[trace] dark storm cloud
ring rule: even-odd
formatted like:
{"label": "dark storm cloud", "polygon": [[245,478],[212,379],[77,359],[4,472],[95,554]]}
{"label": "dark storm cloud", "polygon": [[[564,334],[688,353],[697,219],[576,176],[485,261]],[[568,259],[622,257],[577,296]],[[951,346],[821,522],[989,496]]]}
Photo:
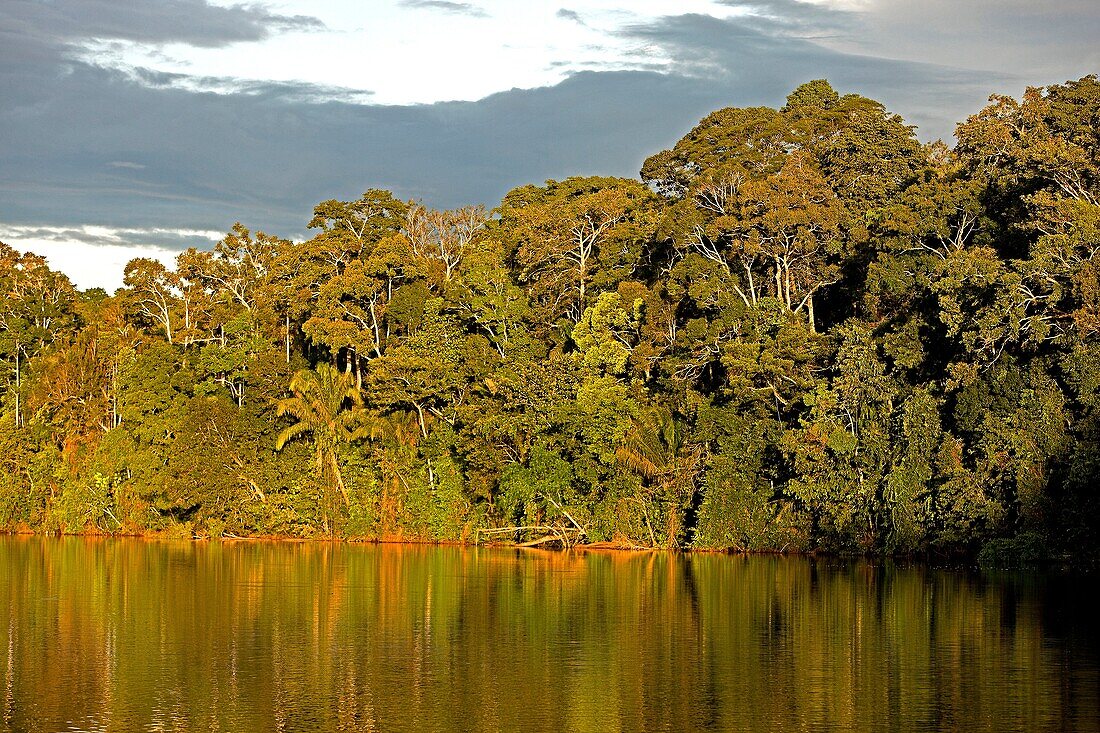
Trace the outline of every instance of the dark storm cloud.
{"label": "dark storm cloud", "polygon": [[450,13],[466,15],[474,17],[488,17],[488,13],[483,9],[475,5],[468,3],[452,2],[445,0],[400,0],[399,5],[403,7],[418,9],[436,10]]}
{"label": "dark storm cloud", "polygon": [[[667,56],[671,73],[710,81],[719,89],[735,91],[737,104],[782,104],[786,93],[797,84],[813,78],[827,77],[841,92],[853,91],[876,98],[920,128],[922,138],[950,137],[955,122],[981,106],[989,92],[1016,86],[1012,77],[935,65],[906,62],[836,52],[803,37],[794,37],[770,25],[762,27],[756,18],[720,19],[704,15],[680,15],[626,27],[619,33],[638,42],[642,54]],[[772,5],[801,4],[784,2]]]}
{"label": "dark storm cloud", "polygon": [[154,70],[138,67],[119,70],[143,85],[153,89],[177,88],[196,92],[213,92],[224,95],[231,94],[281,99],[292,102],[309,103],[320,103],[334,101],[356,103],[371,95],[369,91],[304,82],[241,79],[234,77],[222,77],[200,76]]}
{"label": "dark storm cloud", "polygon": [[111,71],[75,63],[70,73],[56,78],[37,104],[17,113],[0,109],[0,123],[10,132],[0,139],[0,220],[75,225],[89,222],[116,227],[173,227],[222,230],[236,220],[287,235],[300,233],[313,204],[326,198],[355,196],[368,187],[383,186],[442,207],[474,202],[495,203],[512,185],[578,173],[635,174],[645,153],[652,152],[713,105],[713,93],[696,81],[645,72],[582,73],[553,88],[500,93],[480,101],[398,107],[356,105],[337,102],[305,104],[284,97],[204,94],[132,83]]}
{"label": "dark storm cloud", "polygon": [[315,18],[301,15],[289,16],[272,12],[260,5],[213,6],[204,0],[162,0],[158,2],[135,2],[131,0],[55,0],[51,2],[28,0],[8,0],[0,5],[0,29],[5,37],[22,37],[47,46],[81,39],[106,38],[157,44],[175,42],[204,47],[217,47],[240,42],[263,40],[273,34],[290,30],[318,30],[325,26]]}
{"label": "dark storm cloud", "polygon": [[[712,74],[745,76],[748,72],[763,73],[768,77],[781,76],[785,78],[802,74],[808,63],[825,63],[829,66],[845,65],[875,67],[877,73],[885,72],[884,63],[893,71],[900,66],[881,59],[859,58],[831,51],[814,42],[787,32],[792,24],[783,18],[765,18],[750,16],[722,19],[700,14],[685,14],[629,25],[618,31],[619,35],[639,42],[643,53],[661,52],[671,60],[671,69],[684,74]],[[800,28],[823,28],[824,24],[810,24],[804,19],[799,24]],[[785,5],[801,3],[784,2],[777,4]]]}
{"label": "dark storm cloud", "polygon": [[[726,20],[696,15],[674,16],[628,27],[620,32],[638,48],[632,71],[582,71],[553,87],[502,92],[479,101],[386,107],[352,102],[352,92],[308,85],[197,78],[138,69],[109,69],[82,61],[62,49],[82,38],[75,22],[60,22],[53,36],[42,25],[43,11],[11,10],[24,3],[0,3],[0,198],[0,223],[79,227],[88,224],[145,230],[156,228],[225,231],[235,221],[285,236],[301,236],[313,204],[328,198],[353,198],[368,187],[384,187],[435,206],[496,202],[513,186],[576,174],[636,175],[644,157],[673,143],[708,111],[729,105],[780,104],[796,84],[826,75],[838,89],[876,97],[920,127],[924,139],[950,135],[953,123],[981,106],[990,91],[1020,92],[1016,79],[834,51],[808,39],[837,31],[852,16],[825,11],[792,19],[787,13],[804,5],[793,0],[751,2],[753,15]],[[126,26],[121,13],[95,21],[112,38],[189,38],[195,44],[231,43],[273,33],[280,27],[315,27],[316,21],[287,19],[255,5],[218,8],[192,0],[151,6],[190,9],[210,20],[181,29],[150,20],[151,31]],[[235,14],[245,29],[225,27],[222,11]],[[53,2],[54,12],[83,3]],[[123,3],[99,2],[99,6],[116,11]]]}
{"label": "dark storm cloud", "polygon": [[[134,2],[130,0],[10,0],[0,3],[0,88],[9,93],[5,98],[5,112],[18,120],[65,86],[55,83],[66,74],[76,73],[80,59],[100,53],[116,53],[125,41],[156,45],[179,43],[200,47],[220,47],[243,42],[255,42],[286,31],[313,31],[325,28],[322,22],[310,16],[277,14],[260,5],[213,6],[205,0],[161,0],[157,2]],[[319,95],[291,84],[278,88],[275,84],[242,82],[240,91],[248,93],[279,93],[306,101]],[[170,75],[131,69],[129,82],[168,83]],[[82,94],[75,89],[76,100],[97,93],[93,88]],[[114,83],[123,83],[124,76],[114,75]],[[327,90],[338,97],[345,90]],[[175,81],[182,81],[182,75],[175,75]]]}
{"label": "dark storm cloud", "polygon": [[[891,65],[873,73],[857,63],[802,49],[795,64],[781,68],[764,41],[757,41],[755,51],[736,56],[740,69],[711,78],[680,73],[630,72],[581,72],[555,87],[499,93],[479,101],[398,107],[302,102],[280,96],[196,93],[174,88],[153,88],[128,81],[115,72],[80,64],[53,80],[34,106],[0,113],[0,123],[7,131],[0,143],[0,219],[14,222],[226,230],[235,219],[286,236],[300,234],[313,204],[324,199],[353,197],[375,185],[443,207],[480,201],[492,205],[512,186],[575,174],[636,175],[644,156],[671,144],[709,110],[732,104],[778,104],[796,83],[820,75],[829,60],[843,89],[889,86],[905,65]],[[927,75],[913,71],[900,75],[902,88]]]}
{"label": "dark storm cloud", "polygon": [[763,28],[771,28],[799,34],[807,34],[818,35],[852,30],[852,25],[858,23],[858,13],[798,0],[718,0],[718,4],[732,8],[747,11],[751,15],[739,18],[740,22]]}

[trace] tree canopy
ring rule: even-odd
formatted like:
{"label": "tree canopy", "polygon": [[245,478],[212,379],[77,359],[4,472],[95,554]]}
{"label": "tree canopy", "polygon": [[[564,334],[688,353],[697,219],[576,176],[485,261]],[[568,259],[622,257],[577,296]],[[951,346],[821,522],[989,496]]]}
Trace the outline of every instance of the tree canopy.
{"label": "tree canopy", "polygon": [[1093,76],[991,101],[957,128],[958,145],[919,144],[912,127],[879,103],[814,79],[791,92],[782,108],[726,108],[709,114],[669,149],[646,158],[639,178],[572,177],[514,188],[492,211],[476,206],[440,211],[380,190],[315,206],[309,239],[295,243],[236,223],[211,251],[182,251],[173,267],[141,257],[130,262],[118,292],[79,291],[40,257],[0,248],[0,527],[69,531],[417,538],[761,550],[967,554],[992,541],[1045,542],[1050,554],[1100,555],[1100,494],[1094,482],[1100,454],[1100,81]]}

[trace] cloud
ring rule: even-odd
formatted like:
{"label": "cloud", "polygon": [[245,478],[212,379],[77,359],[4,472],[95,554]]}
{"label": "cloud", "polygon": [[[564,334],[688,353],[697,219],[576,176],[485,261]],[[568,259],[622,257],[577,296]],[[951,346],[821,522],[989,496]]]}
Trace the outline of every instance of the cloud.
{"label": "cloud", "polygon": [[77,287],[83,289],[102,287],[110,292],[122,285],[124,266],[130,260],[137,257],[148,257],[162,261],[172,267],[179,252],[189,247],[208,249],[225,234],[214,231],[152,229],[125,229],[91,226],[64,227],[52,226],[26,226],[10,225],[0,222],[0,239],[19,251],[30,251],[46,257],[51,267],[66,273]]}
{"label": "cloud", "polygon": [[[386,187],[437,206],[496,202],[514,185],[587,172],[635,176],[645,156],[670,145],[708,111],[728,105],[781,104],[787,92],[800,82],[827,74],[839,88],[875,95],[929,130],[926,135],[948,134],[955,119],[979,106],[991,89],[988,81],[949,70],[840,54],[803,40],[766,32],[750,23],[687,14],[630,26],[621,32],[640,47],[632,71],[580,71],[556,87],[502,92],[479,101],[407,106],[376,106],[307,85],[200,78],[142,70],[110,69],[72,60],[19,73],[0,73],[0,127],[0,196],[8,222],[65,225],[91,223],[118,228],[180,228],[224,230],[236,220],[286,236],[299,236],[313,204],[324,199],[354,197],[370,186]],[[145,168],[111,164],[129,160]]]}
{"label": "cloud", "polygon": [[457,2],[451,2],[447,0],[400,0],[399,5],[403,7],[418,9],[436,10],[449,13],[465,15],[473,17],[488,17],[488,13],[483,8],[469,3]]}
{"label": "cloud", "polygon": [[579,13],[573,10],[562,8],[555,13],[556,18],[572,21],[583,26],[588,27]]}
{"label": "cloud", "polygon": [[943,63],[978,69],[1010,70],[1034,83],[1049,83],[1097,72],[1100,68],[1100,5],[1094,0],[1060,0],[1050,3],[1037,3],[1032,0],[937,0],[875,0],[861,15],[863,31],[852,41],[851,48],[867,53],[905,59],[936,59]]}
{"label": "cloud", "polygon": [[[0,110],[0,124],[7,130],[0,142],[0,196],[8,222],[72,225],[90,222],[117,228],[187,228],[223,230],[237,220],[284,235],[299,235],[314,203],[331,197],[354,197],[370,186],[392,187],[401,196],[420,198],[440,207],[476,202],[494,204],[514,185],[577,173],[635,174],[643,158],[699,116],[715,101],[704,85],[651,73],[582,73],[553,88],[504,92],[479,101],[395,107],[339,103],[312,104],[284,96],[196,93],[173,86],[153,87],[133,83],[118,72],[76,63],[68,74],[0,89],[8,99],[39,95],[37,103]],[[116,161],[135,161],[146,168],[111,166]]]}
{"label": "cloud", "polygon": [[801,0],[717,0],[718,4],[745,12],[741,20],[756,27],[800,35],[829,35],[841,32],[851,32],[858,23],[859,14],[847,9]]}
{"label": "cloud", "polygon": [[180,43],[203,47],[217,47],[241,42],[258,41],[280,32],[321,30],[324,26],[318,18],[302,15],[284,15],[273,12],[260,4],[213,5],[205,0],[161,0],[157,2],[134,2],[130,0],[55,0],[51,2],[6,2],[0,5],[0,28],[11,34],[33,38],[41,43],[77,41],[83,39],[114,39],[153,44]]}
{"label": "cloud", "polygon": [[[446,207],[472,203],[495,204],[513,186],[576,174],[636,175],[645,156],[670,145],[707,112],[726,105],[781,104],[787,92],[802,81],[827,74],[839,88],[879,96],[897,111],[943,106],[951,121],[932,120],[934,132],[947,133],[958,112],[977,109],[990,87],[913,65],[862,60],[825,51],[810,44],[789,46],[755,33],[688,17],[632,29],[636,37],[661,48],[668,57],[661,71],[582,71],[553,87],[502,92],[478,101],[399,106],[307,101],[290,94],[202,94],[174,85],[136,84],[118,71],[74,63],[68,74],[27,79],[0,76],[0,97],[18,102],[0,110],[0,197],[7,222],[72,226],[90,223],[121,229],[181,228],[220,231],[237,221],[284,236],[302,236],[313,204],[329,198],[353,198],[369,187],[391,188],[399,195]],[[919,98],[923,88],[939,79],[933,100]],[[687,37],[709,39],[710,45],[677,46]],[[111,166],[111,162],[134,161],[146,168]],[[916,114],[914,121],[927,125],[929,117]],[[715,69],[710,75],[700,73],[701,64]]]}
{"label": "cloud", "polygon": [[178,251],[197,245],[207,245],[224,237],[225,232],[184,229],[146,228],[124,228],[89,225],[68,226],[16,225],[0,222],[0,240],[11,241],[31,239],[58,242],[81,242],[87,244],[107,244],[123,246],[140,244],[157,246]]}
{"label": "cloud", "polygon": [[[48,2],[0,2],[0,88],[21,88],[32,91],[30,95],[10,100],[17,105],[39,97],[29,87],[73,70],[72,63],[81,61],[101,66],[118,66],[122,51],[129,45],[138,44],[156,47],[171,43],[211,48],[264,40],[274,35],[291,31],[317,31],[326,28],[321,21],[311,16],[278,14],[259,4],[212,5],[208,0],[164,0],[134,3],[130,0],[52,0]],[[281,90],[285,95],[308,97],[301,88],[288,88]],[[249,93],[275,92],[274,87],[243,90]],[[327,90],[319,90],[314,96],[323,96]]]}
{"label": "cloud", "polygon": [[[950,138],[956,122],[978,109],[992,91],[1013,91],[1022,85],[1018,77],[1008,73],[980,72],[962,68],[887,59],[837,51],[811,39],[792,34],[779,24],[761,25],[752,17],[717,18],[704,15],[680,15],[629,25],[618,33],[637,42],[639,58],[649,61],[660,59],[668,73],[708,80],[719,88],[735,88],[740,92],[735,104],[781,105],[787,92],[801,82],[825,76],[842,92],[854,91],[877,99],[918,126],[924,139]],[[773,8],[791,4],[772,2]]]}
{"label": "cloud", "polygon": [[114,70],[124,74],[136,82],[152,89],[176,89],[193,92],[226,95],[254,96],[303,103],[321,103],[335,101],[355,104],[368,103],[373,93],[367,90],[316,84],[311,82],[256,80],[224,76],[202,76],[153,70],[142,67],[123,67]]}
{"label": "cloud", "polygon": [[[85,273],[84,254],[109,246],[114,254],[176,250],[213,241],[204,235],[227,230],[235,221],[285,237],[303,237],[313,204],[329,198],[353,198],[373,186],[444,208],[477,202],[494,205],[514,186],[577,174],[635,175],[646,155],[670,146],[708,112],[724,106],[777,105],[801,82],[826,75],[839,90],[876,97],[920,127],[922,138],[949,137],[955,122],[980,108],[989,92],[1019,93],[1025,83],[1048,83],[1070,77],[1025,77],[1009,64],[1001,74],[887,58],[891,49],[862,46],[867,29],[883,28],[882,45],[905,34],[916,13],[900,0],[880,0],[866,12],[842,11],[791,0],[727,1],[733,16],[678,15],[631,23],[614,31],[635,50],[626,61],[569,63],[576,72],[555,87],[504,91],[477,101],[405,106],[375,106],[363,92],[292,82],[267,82],[160,72],[93,63],[81,50],[109,41],[222,45],[253,40],[288,29],[311,30],[320,23],[253,5],[214,6],[199,0],[174,0],[136,5],[120,0],[55,0],[51,3],[0,2],[0,214],[8,224],[0,238],[50,248],[52,262],[70,274]],[[945,0],[928,0],[949,16],[957,11],[961,34],[976,34],[986,16],[969,9],[951,11]],[[1067,0],[1081,29],[1069,40],[1089,59],[1082,36],[1091,28],[1082,0]],[[1018,28],[1025,5],[1007,0],[1019,17],[989,26]],[[1048,30],[1030,30],[1030,38],[1050,55]],[[423,3],[419,6],[456,12],[450,5],[481,9],[468,3]],[[150,17],[160,7],[172,22]],[[989,11],[993,0],[974,0]],[[566,8],[557,16],[572,21]]]}

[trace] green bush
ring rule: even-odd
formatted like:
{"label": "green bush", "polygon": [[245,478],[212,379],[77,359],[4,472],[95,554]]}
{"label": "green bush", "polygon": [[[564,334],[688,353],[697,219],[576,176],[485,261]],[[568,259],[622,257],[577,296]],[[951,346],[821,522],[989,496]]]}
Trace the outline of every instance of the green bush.
{"label": "green bush", "polygon": [[982,548],[978,555],[978,563],[983,569],[1014,569],[1036,565],[1048,557],[1045,538],[1034,532],[1024,532],[1012,538],[999,538],[988,541]]}

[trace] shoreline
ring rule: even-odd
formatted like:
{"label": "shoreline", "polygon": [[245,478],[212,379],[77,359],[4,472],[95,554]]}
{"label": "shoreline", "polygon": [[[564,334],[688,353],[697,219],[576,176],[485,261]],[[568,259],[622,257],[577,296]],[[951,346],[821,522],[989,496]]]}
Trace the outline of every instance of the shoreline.
{"label": "shoreline", "polygon": [[[501,550],[516,550],[561,553],[573,551],[636,554],[721,555],[743,557],[782,557],[818,559],[922,562],[934,567],[978,567],[976,555],[958,556],[944,556],[878,553],[845,553],[822,550],[745,550],[713,548],[682,548],[630,546],[604,542],[572,545],[568,547],[496,542],[475,543],[458,541],[388,538],[346,537],[297,537],[286,535],[235,536],[208,537],[198,536],[184,537],[161,533],[48,532],[29,530],[2,530],[0,537],[33,537],[107,539],[126,539],[152,541],[202,543],[218,542],[237,543],[377,545],[415,547],[442,547],[466,549],[487,548]],[[1053,564],[1072,565],[1071,559],[1066,558]]]}

